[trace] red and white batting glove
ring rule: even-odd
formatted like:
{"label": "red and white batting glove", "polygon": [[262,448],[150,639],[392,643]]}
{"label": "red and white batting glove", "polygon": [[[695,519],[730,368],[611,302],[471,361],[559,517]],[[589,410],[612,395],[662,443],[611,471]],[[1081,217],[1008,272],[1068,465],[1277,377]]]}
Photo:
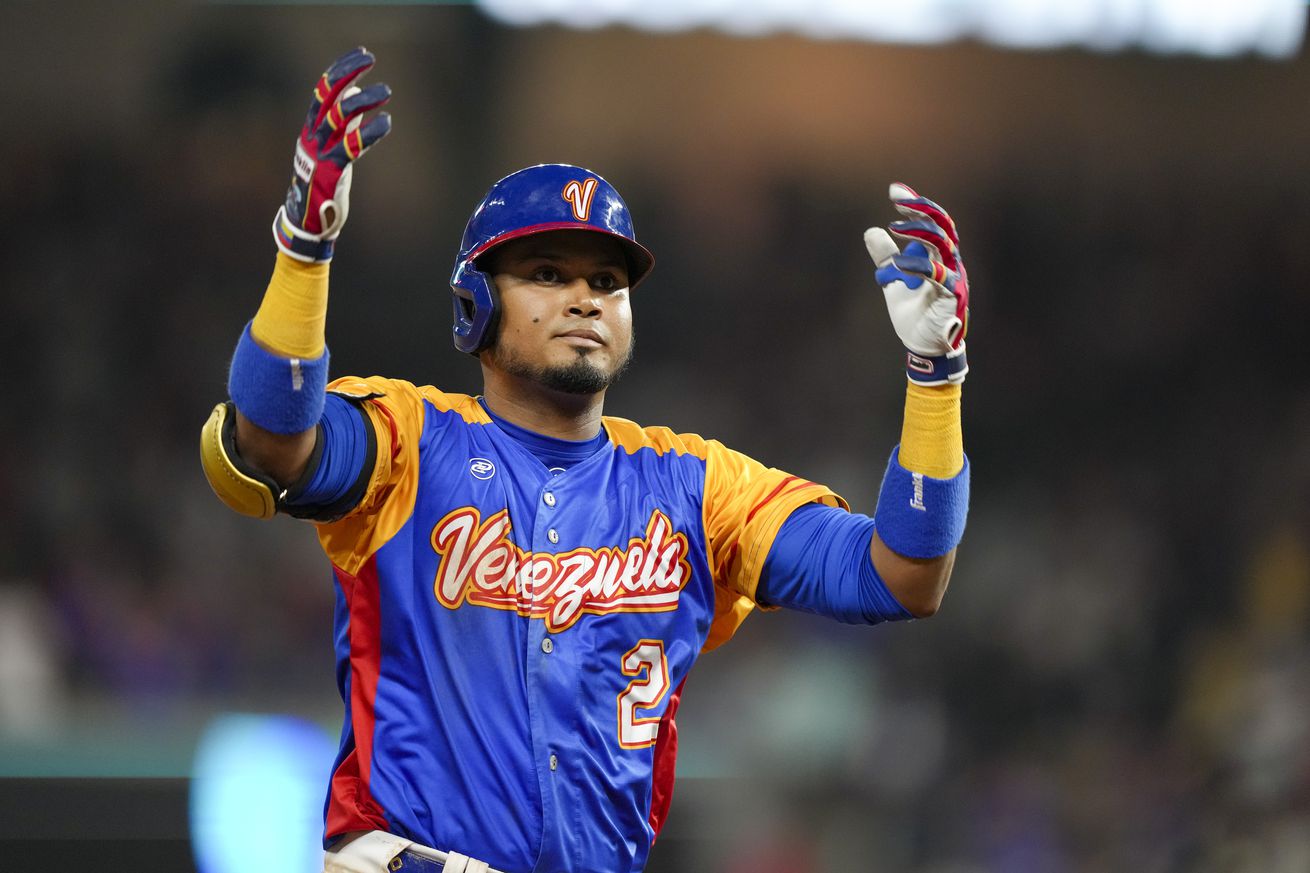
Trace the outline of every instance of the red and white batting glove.
{"label": "red and white batting glove", "polygon": [[[925,386],[964,382],[968,369],[964,343],[968,325],[969,288],[955,224],[943,208],[902,183],[890,184],[889,199],[906,219],[890,223],[887,230],[875,226],[864,233],[865,246],[877,266],[876,279],[882,286],[893,325],[906,350],[906,363],[908,378]],[[903,253],[888,232],[909,241]]]}
{"label": "red and white batting glove", "polygon": [[304,262],[327,262],[333,257],[334,242],[347,218],[353,163],[392,129],[390,115],[381,112],[361,126],[364,114],[388,102],[392,93],[386,84],[376,84],[362,90],[351,84],[374,65],[374,56],[361,46],[338,58],[319,79],[295,150],[292,179],[283,207],[279,210],[273,225],[274,239],[282,252]]}

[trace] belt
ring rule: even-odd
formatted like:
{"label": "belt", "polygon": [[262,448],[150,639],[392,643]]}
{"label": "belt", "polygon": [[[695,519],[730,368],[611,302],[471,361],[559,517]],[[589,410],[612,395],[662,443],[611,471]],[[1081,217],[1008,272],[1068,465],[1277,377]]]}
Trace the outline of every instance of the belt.
{"label": "belt", "polygon": [[359,836],[337,849],[326,851],[324,861],[324,873],[384,873],[388,871],[403,871],[407,873],[501,873],[484,862],[456,852],[445,852],[381,831],[370,831]]}
{"label": "belt", "polygon": [[402,870],[411,873],[501,873],[491,868],[485,862],[454,852],[447,853],[419,844],[412,844],[389,862],[388,869],[393,871]]}

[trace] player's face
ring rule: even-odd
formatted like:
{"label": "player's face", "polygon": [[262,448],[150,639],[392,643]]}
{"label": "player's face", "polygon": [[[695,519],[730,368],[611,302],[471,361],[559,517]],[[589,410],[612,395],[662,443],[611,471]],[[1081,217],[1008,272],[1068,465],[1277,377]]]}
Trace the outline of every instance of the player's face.
{"label": "player's face", "polygon": [[509,242],[495,250],[486,268],[492,275],[500,295],[501,315],[496,343],[489,351],[491,366],[569,394],[594,394],[607,388],[621,373],[631,357],[633,336],[626,261],[619,242],[596,232],[564,230],[536,235]]}

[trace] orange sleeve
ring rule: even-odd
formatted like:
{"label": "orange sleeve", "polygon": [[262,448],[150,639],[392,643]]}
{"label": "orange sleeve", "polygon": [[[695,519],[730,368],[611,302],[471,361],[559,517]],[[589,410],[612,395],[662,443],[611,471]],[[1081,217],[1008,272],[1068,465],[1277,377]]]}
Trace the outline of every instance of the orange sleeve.
{"label": "orange sleeve", "polygon": [[418,476],[417,451],[424,424],[424,396],[411,382],[375,377],[344,377],[333,381],[327,389],[360,401],[373,426],[376,442],[373,473],[357,507],[341,519],[316,525],[320,543],[332,563],[349,573],[355,573],[373,553],[398,532],[412,514],[416,499]]}
{"label": "orange sleeve", "polygon": [[814,501],[849,510],[847,503],[827,487],[764,465],[715,441],[706,441],[706,468],[703,512],[708,556],[718,595],[715,617],[704,649],[711,649],[727,640],[756,604],[755,595],[761,570],[778,531],[789,514],[800,506]]}

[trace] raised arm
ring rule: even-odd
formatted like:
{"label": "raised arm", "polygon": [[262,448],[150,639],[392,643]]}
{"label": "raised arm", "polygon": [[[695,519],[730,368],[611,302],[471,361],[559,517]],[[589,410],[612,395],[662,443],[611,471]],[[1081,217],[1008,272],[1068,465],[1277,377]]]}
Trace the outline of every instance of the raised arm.
{"label": "raised arm", "polygon": [[[964,453],[960,415],[961,385],[968,371],[964,343],[968,317],[968,283],[954,223],[942,208],[901,183],[890,186],[892,203],[905,219],[865,232],[866,245],[877,266],[876,278],[883,289],[893,325],[906,350],[907,388],[901,442],[891,454],[874,519],[815,504],[799,507],[785,520],[770,550],[757,592],[762,603],[806,610],[856,623],[932,616],[939,608],[951,575],[968,508],[970,474]],[[890,234],[909,241],[903,253]]]}
{"label": "raised arm", "polygon": [[384,83],[361,89],[354,83],[373,66],[374,56],[360,46],[335,61],[318,80],[295,150],[291,183],[272,227],[278,251],[274,272],[257,313],[243,333],[234,354],[229,375],[229,402],[218,404],[202,431],[201,456],[206,476],[220,499],[239,513],[270,518],[280,506],[289,489],[304,478],[318,453],[320,419],[324,413],[328,358],[325,335],[329,267],[338,235],[348,215],[353,163],[390,130],[390,115],[380,112],[364,123],[365,114],[387,102],[391,92]]}
{"label": "raised arm", "polygon": [[[870,551],[873,564],[891,592],[913,614],[924,617],[937,611],[954,567],[956,545],[963,533],[968,501],[968,477],[960,419],[962,384],[968,372],[964,343],[968,325],[969,287],[955,224],[943,208],[901,183],[892,183],[888,195],[904,219],[865,231],[866,246],[877,267],[876,277],[883,290],[893,325],[906,350],[907,390],[901,442],[889,465],[879,503]],[[892,233],[908,242],[903,254],[891,237]]]}

